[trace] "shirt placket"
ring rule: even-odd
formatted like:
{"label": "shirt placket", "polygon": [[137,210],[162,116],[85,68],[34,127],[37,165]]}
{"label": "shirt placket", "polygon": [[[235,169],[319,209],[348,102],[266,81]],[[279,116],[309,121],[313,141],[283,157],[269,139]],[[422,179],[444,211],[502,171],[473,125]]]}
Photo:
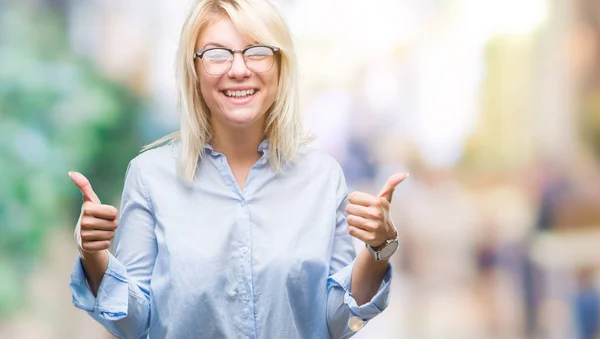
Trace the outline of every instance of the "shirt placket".
{"label": "shirt placket", "polygon": [[242,315],[244,332],[245,338],[256,338],[256,329],[254,311],[254,300],[252,262],[252,250],[251,227],[250,210],[248,204],[250,197],[250,192],[246,189],[245,192],[240,191],[230,168],[224,155],[219,154],[218,166],[228,184],[236,194],[237,198],[237,205],[235,220],[237,249],[238,255],[235,256],[235,262],[238,279],[239,289],[238,297],[240,302]]}
{"label": "shirt placket", "polygon": [[238,262],[238,269],[241,273],[241,277],[240,286],[243,317],[245,320],[245,333],[247,338],[255,338],[255,328],[253,287],[252,256],[252,252],[250,212],[247,199],[247,195],[245,198],[240,192],[240,197],[238,213],[239,245],[238,247],[240,254]]}

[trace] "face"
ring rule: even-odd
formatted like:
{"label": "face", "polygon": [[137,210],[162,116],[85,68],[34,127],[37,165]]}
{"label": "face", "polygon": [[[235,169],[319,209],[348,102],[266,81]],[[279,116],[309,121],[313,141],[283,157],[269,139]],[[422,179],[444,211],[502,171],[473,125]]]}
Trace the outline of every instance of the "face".
{"label": "face", "polygon": [[[213,123],[231,127],[244,127],[264,124],[265,114],[274,101],[276,96],[278,83],[278,68],[277,59],[269,71],[258,73],[253,72],[246,66],[243,53],[234,53],[233,61],[230,70],[223,74],[209,74],[203,65],[201,58],[196,58],[196,70],[199,77],[201,93],[211,113]],[[207,27],[196,44],[196,51],[214,47],[222,47],[230,49],[240,49],[257,44],[248,41],[238,32],[230,20],[226,18],[222,18]],[[209,63],[209,58],[205,55],[205,63]]]}

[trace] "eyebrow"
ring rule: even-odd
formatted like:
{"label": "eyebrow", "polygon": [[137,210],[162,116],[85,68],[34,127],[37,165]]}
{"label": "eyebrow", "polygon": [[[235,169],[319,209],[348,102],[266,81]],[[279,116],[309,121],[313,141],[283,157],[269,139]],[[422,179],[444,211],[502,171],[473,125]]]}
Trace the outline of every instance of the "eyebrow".
{"label": "eyebrow", "polygon": [[209,46],[220,47],[226,48],[227,47],[223,45],[215,42],[210,42],[206,44],[205,44],[203,48],[201,49],[205,49],[209,47]]}
{"label": "eyebrow", "polygon": [[[202,49],[207,49],[210,45],[212,48],[212,46],[220,48],[228,48],[228,49],[230,48],[222,44],[215,42],[207,42]],[[258,44],[256,43],[252,44],[249,44],[244,47],[244,48],[252,46]]]}

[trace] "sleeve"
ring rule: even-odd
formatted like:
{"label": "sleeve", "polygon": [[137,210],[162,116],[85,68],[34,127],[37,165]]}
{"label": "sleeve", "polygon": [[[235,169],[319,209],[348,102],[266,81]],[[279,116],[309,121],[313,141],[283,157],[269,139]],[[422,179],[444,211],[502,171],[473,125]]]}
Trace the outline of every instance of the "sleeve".
{"label": "sleeve", "polygon": [[122,198],[119,222],[115,237],[115,256],[107,251],[109,255],[109,262],[95,298],[88,285],[82,263],[79,257],[71,274],[70,287],[74,306],[86,311],[112,334],[120,338],[139,338],[144,336],[148,333],[150,314],[150,281],[157,253],[157,245],[154,231],[155,221],[149,196],[143,184],[141,173],[136,158],[128,166]]}
{"label": "sleeve", "polygon": [[340,168],[338,178],[336,182],[336,223],[330,268],[330,275],[327,281],[327,320],[330,338],[350,338],[370,320],[382,312],[388,305],[392,273],[390,264],[386,271],[381,285],[377,293],[368,303],[358,306],[350,291],[352,273],[356,256],[353,237],[348,232],[345,209],[348,202],[348,193],[343,173]]}

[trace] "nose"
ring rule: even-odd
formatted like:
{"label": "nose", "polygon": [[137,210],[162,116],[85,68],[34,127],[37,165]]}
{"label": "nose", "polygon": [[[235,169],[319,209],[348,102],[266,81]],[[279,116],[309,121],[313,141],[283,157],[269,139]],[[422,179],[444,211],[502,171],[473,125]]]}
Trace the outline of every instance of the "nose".
{"label": "nose", "polygon": [[231,78],[238,79],[240,80],[249,77],[252,73],[247,67],[244,60],[244,56],[240,53],[234,53],[231,70],[229,70],[228,75]]}

